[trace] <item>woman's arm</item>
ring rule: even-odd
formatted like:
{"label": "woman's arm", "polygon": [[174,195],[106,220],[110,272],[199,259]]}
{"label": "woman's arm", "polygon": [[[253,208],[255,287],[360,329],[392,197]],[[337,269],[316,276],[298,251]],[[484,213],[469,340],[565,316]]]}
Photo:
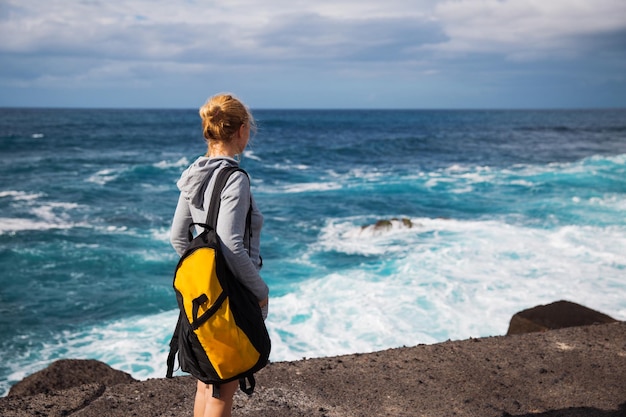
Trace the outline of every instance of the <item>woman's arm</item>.
{"label": "woman's arm", "polygon": [[172,222],[170,237],[170,242],[180,257],[181,257],[189,244],[188,233],[189,227],[192,222],[192,216],[189,207],[189,203],[181,194],[179,198],[178,202]]}

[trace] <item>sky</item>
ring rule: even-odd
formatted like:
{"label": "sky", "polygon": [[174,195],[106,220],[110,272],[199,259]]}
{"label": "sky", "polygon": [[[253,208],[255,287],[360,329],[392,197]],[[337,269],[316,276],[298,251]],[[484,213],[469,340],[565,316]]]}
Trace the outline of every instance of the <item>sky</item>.
{"label": "sky", "polygon": [[0,0],[0,107],[179,108],[197,108],[210,96],[219,92],[232,92],[253,108],[414,108],[418,109],[475,108],[593,108],[626,107],[626,0],[221,0]]}

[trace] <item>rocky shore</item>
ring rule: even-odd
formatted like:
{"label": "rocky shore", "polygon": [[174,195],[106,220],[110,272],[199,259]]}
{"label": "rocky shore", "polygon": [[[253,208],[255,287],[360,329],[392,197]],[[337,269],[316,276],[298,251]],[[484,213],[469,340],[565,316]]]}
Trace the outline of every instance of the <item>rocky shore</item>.
{"label": "rocky shore", "polygon": [[[626,322],[618,322],[605,315],[591,317],[587,313],[567,323],[565,328],[551,329],[550,323],[563,327],[563,321],[546,319],[546,314],[554,316],[555,307],[542,306],[518,314],[525,324],[530,320],[542,328],[529,333],[509,331],[509,335],[400,348],[371,353],[273,363],[257,374],[257,389],[252,397],[236,394],[234,416],[293,417],[297,416],[326,417],[418,416],[517,417],[626,417]],[[0,398],[0,417],[24,416],[120,417],[191,416],[195,384],[191,377],[138,381],[97,361],[62,360],[14,385],[8,397]],[[565,303],[557,305],[562,317],[572,317],[581,312],[580,306]]]}

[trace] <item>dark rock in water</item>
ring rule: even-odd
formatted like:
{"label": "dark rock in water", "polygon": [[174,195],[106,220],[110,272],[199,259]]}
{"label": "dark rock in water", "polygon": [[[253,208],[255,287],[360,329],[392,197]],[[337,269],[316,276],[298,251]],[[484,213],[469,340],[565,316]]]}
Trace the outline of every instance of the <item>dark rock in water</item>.
{"label": "dark rock in water", "polygon": [[390,229],[393,225],[395,223],[401,224],[403,227],[410,228],[414,226],[412,222],[409,218],[392,218],[390,219],[384,219],[378,220],[374,225],[363,226],[363,230],[368,227],[373,227],[374,230],[385,230]]}
{"label": "dark rock in water", "polygon": [[550,304],[537,306],[517,313],[511,319],[507,335],[527,333],[578,326],[613,323],[618,321],[609,316],[570,301],[558,301]]}
{"label": "dark rock in water", "polygon": [[86,360],[64,359],[52,363],[46,368],[27,377],[13,386],[9,392],[8,396],[30,396],[42,393],[52,393],[87,384],[97,384],[105,386],[109,386],[122,383],[128,383],[136,380],[129,374],[112,368],[104,363],[94,360]]}

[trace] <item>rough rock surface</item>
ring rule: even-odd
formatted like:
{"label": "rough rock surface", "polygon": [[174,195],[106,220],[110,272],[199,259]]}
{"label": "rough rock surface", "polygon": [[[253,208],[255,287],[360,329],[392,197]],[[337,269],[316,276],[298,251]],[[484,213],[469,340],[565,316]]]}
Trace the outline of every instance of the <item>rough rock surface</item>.
{"label": "rough rock surface", "polygon": [[[477,417],[626,417],[626,322],[576,327],[536,333],[465,340],[387,350],[373,353],[273,363],[257,374],[257,391],[250,398],[238,392],[235,401],[234,417],[293,417],[297,416],[318,417],[440,417],[444,416]],[[168,379],[155,379],[110,385],[100,383],[76,386],[62,391],[42,393],[31,396],[13,395],[0,399],[0,415],[6,417],[39,416],[107,417],[125,416],[191,416],[195,384],[191,376]]]}
{"label": "rough rock surface", "polygon": [[130,374],[114,369],[100,361],[90,360],[63,359],[52,363],[46,368],[25,378],[12,387],[8,395],[11,396],[24,396],[33,395],[41,393],[50,393],[59,391],[74,387],[92,383],[107,386],[114,385],[120,383],[128,383],[134,381]]}
{"label": "rough rock surface", "polygon": [[572,302],[562,300],[546,305],[541,305],[516,313],[511,319],[507,335],[516,334],[578,326],[597,324],[613,323],[617,321],[608,315]]}

